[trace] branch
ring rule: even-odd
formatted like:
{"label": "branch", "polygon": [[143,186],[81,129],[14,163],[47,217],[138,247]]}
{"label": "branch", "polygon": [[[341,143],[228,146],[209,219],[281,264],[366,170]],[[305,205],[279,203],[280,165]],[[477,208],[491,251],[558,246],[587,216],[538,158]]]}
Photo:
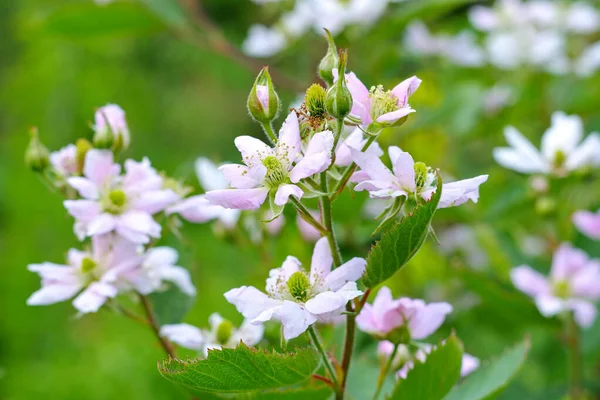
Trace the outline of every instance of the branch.
{"label": "branch", "polygon": [[171,342],[166,339],[160,335],[160,326],[152,310],[152,307],[147,297],[141,294],[138,294],[147,317],[149,325],[165,351],[170,358],[176,358],[175,350]]}

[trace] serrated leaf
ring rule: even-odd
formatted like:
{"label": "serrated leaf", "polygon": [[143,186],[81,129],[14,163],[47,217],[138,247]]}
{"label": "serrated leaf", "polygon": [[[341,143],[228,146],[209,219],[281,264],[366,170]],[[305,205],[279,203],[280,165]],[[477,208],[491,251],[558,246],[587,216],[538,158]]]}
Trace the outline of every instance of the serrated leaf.
{"label": "serrated leaf", "polygon": [[307,387],[296,389],[279,390],[259,393],[248,397],[249,400],[322,400],[326,400],[331,396],[332,390],[326,386],[319,387]]}
{"label": "serrated leaf", "polygon": [[80,38],[93,37],[107,35],[138,35],[156,32],[164,29],[165,25],[142,6],[132,3],[119,3],[109,4],[101,7],[89,2],[90,3],[68,4],[55,10],[42,21],[41,30],[46,34]]}
{"label": "serrated leaf", "polygon": [[180,323],[193,305],[195,301],[195,297],[189,296],[181,291],[176,286],[172,286],[163,292],[154,292],[148,296],[152,304],[155,317],[160,325]]}
{"label": "serrated leaf", "polygon": [[218,393],[239,393],[261,391],[282,388],[301,383],[309,378],[319,368],[321,360],[319,355],[313,348],[302,348],[292,353],[278,353],[255,349],[240,343],[236,349],[226,348],[219,350],[210,350],[206,359],[184,361],[175,359],[170,359],[159,362],[158,367],[160,373],[167,379],[190,390]]}
{"label": "serrated leaf", "polygon": [[414,209],[412,213],[404,217],[383,234],[380,240],[372,246],[367,259],[367,265],[363,281],[366,286],[371,288],[383,282],[389,278],[407,263],[418,251],[428,235],[431,221],[436,210],[442,193],[442,180],[438,173],[437,180],[437,189],[430,200]]}
{"label": "serrated leaf", "polygon": [[461,342],[452,334],[446,341],[433,348],[424,362],[416,360],[413,368],[409,370],[406,379],[399,380],[388,400],[441,400],[448,393],[459,379],[462,361],[463,350]]}
{"label": "serrated leaf", "polygon": [[494,360],[482,366],[466,378],[466,380],[460,385],[455,387],[443,400],[480,400],[485,399],[492,395],[497,395],[508,383],[515,375],[523,364],[527,356],[530,347],[529,340],[526,339],[516,345]]}

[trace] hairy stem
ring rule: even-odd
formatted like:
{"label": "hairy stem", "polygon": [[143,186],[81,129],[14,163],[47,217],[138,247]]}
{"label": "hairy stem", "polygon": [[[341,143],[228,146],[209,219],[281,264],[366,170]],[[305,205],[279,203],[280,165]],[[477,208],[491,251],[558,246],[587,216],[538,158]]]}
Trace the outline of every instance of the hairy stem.
{"label": "hairy stem", "polygon": [[320,232],[324,236],[328,236],[328,229],[315,219],[310,213],[308,209],[294,196],[290,196],[290,201],[294,206],[301,217],[308,223]]}
{"label": "hairy stem", "polygon": [[274,146],[277,142],[277,137],[275,133],[273,128],[272,123],[261,123],[261,125],[266,135]]}
{"label": "hairy stem", "polygon": [[[333,202],[343,191],[347,184],[351,176],[356,169],[357,165],[353,162],[347,167],[342,176],[342,177],[334,189],[330,200]],[[370,135],[360,151],[365,152],[375,140],[376,136]]]}
{"label": "hairy stem", "polygon": [[376,391],[373,396],[373,400],[377,400],[379,396],[387,375],[391,368],[394,359],[397,353],[400,344],[395,344],[394,348],[389,358],[382,368],[378,377]]}
{"label": "hairy stem", "polygon": [[567,341],[569,360],[569,400],[583,400],[582,375],[582,364],[581,353],[580,330],[571,312],[565,317],[565,329],[567,337]]}
{"label": "hairy stem", "polygon": [[160,335],[160,326],[154,315],[150,302],[146,296],[139,294],[139,297],[143,307],[148,320],[149,325],[165,351],[170,358],[176,358],[175,350],[172,344],[166,339]]}
{"label": "hairy stem", "polygon": [[337,392],[339,390],[339,386],[338,379],[330,359],[325,351],[314,325],[311,325],[307,331],[309,335],[314,346],[321,355],[328,373],[329,373],[334,386],[334,390]]}

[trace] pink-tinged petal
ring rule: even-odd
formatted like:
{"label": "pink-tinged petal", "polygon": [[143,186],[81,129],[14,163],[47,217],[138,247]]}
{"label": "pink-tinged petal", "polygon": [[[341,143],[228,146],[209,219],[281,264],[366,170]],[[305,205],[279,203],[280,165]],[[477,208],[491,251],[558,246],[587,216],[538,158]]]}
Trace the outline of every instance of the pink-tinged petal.
{"label": "pink-tinged petal", "polygon": [[274,203],[279,206],[285,205],[289,200],[289,196],[293,196],[298,199],[301,199],[304,193],[298,186],[290,184],[284,184],[279,186],[275,195]]}
{"label": "pink-tinged petal", "polygon": [[572,220],[577,229],[587,236],[594,239],[600,239],[600,212],[594,213],[587,211],[578,211],[573,214]]}
{"label": "pink-tinged petal", "polygon": [[163,185],[163,179],[151,165],[150,161],[146,156],[140,162],[129,159],[125,161],[125,168],[126,172],[123,178],[123,188],[126,193],[140,193],[145,191],[158,190],[162,189]]}
{"label": "pink-tinged petal", "polygon": [[92,220],[98,216],[102,211],[101,205],[97,202],[89,200],[65,200],[63,204],[67,210],[68,213],[75,218],[84,222],[88,222]]}
{"label": "pink-tinged petal", "polygon": [[322,287],[328,290],[336,291],[349,282],[354,282],[360,278],[364,273],[366,266],[366,259],[355,257],[329,273],[325,278]]}
{"label": "pink-tinged petal", "polygon": [[87,236],[101,235],[105,234],[115,229],[117,221],[115,216],[107,213],[104,213],[97,216],[90,221],[87,230]]}
{"label": "pink-tinged petal", "polygon": [[354,149],[350,149],[351,151],[354,162],[359,166],[361,170],[368,174],[368,175],[371,180],[385,182],[392,186],[396,181],[396,177],[391,172],[383,163],[380,158],[372,154],[362,152]]}
{"label": "pink-tinged petal", "polygon": [[386,113],[378,117],[376,121],[380,123],[386,123],[393,124],[402,118],[412,113],[417,112],[409,106],[405,106],[401,108],[392,112]]}
{"label": "pink-tinged petal", "polygon": [[346,305],[346,300],[342,297],[331,291],[327,291],[322,293],[321,293],[310,299],[305,303],[306,310],[313,314],[322,314],[331,312],[338,309]]}
{"label": "pink-tinged petal", "polygon": [[546,173],[550,172],[550,167],[541,155],[539,151],[517,130],[511,126],[507,126],[504,131],[504,135],[508,143],[512,147],[494,148],[493,155],[496,162],[506,168],[514,170],[523,173]]}
{"label": "pink-tinged petal", "polygon": [[238,311],[246,318],[253,319],[257,317],[265,311],[281,305],[281,301],[278,301],[269,297],[264,293],[254,287],[242,286],[242,287],[229,290],[224,295],[227,301],[235,306]]}
{"label": "pink-tinged petal", "polygon": [[[353,103],[351,113],[352,114],[360,118],[363,125],[367,125],[371,123],[372,119],[370,115],[371,101],[367,87],[363,84],[353,72],[346,74],[346,82],[353,99]],[[333,74],[337,77],[337,69]]]}
{"label": "pink-tinged petal", "polygon": [[477,177],[444,184],[443,183],[442,194],[437,208],[444,208],[461,205],[470,200],[477,204],[479,196],[479,186],[488,180],[488,175],[482,175]]}
{"label": "pink-tinged petal", "polygon": [[[105,258],[112,250],[113,242],[117,243],[123,241],[117,241],[110,233],[105,235],[96,235],[91,238],[92,246],[92,258],[96,260],[100,260]],[[89,257],[88,253],[81,253],[83,254],[71,256],[69,253],[69,259],[77,260],[75,265],[79,266],[81,263],[84,257]]]}
{"label": "pink-tinged petal", "polygon": [[380,333],[379,330],[379,325],[376,318],[374,307],[369,304],[365,304],[360,314],[356,318],[356,322],[360,330],[367,333],[376,334]]}
{"label": "pink-tinged petal", "polygon": [[409,192],[414,192],[416,188],[414,166],[414,158],[407,152],[402,151],[401,149],[395,146],[391,146],[388,150],[392,162],[393,172],[397,179],[400,187]]}
{"label": "pink-tinged petal", "polygon": [[317,241],[314,248],[311,261],[310,280],[311,284],[322,283],[327,275],[330,273],[333,262],[331,251],[327,238],[323,237]]}
{"label": "pink-tinged petal", "polygon": [[295,111],[292,111],[287,117],[280,130],[277,147],[277,153],[281,156],[285,157],[290,163],[296,161],[300,154],[301,146],[300,130],[297,116]]}
{"label": "pink-tinged petal", "polygon": [[155,238],[160,237],[161,227],[149,214],[141,211],[130,210],[123,214],[118,218],[115,230],[120,235],[133,243],[144,244],[148,243],[151,237]]}
{"label": "pink-tinged petal", "polygon": [[297,183],[302,179],[324,171],[328,168],[331,163],[331,156],[334,139],[332,132],[328,131],[324,131],[316,134],[311,138],[305,155],[290,172],[290,179],[293,183]]}
{"label": "pink-tinged petal", "polygon": [[574,312],[574,316],[576,323],[580,326],[584,328],[589,328],[593,324],[595,320],[597,315],[597,311],[596,307],[593,303],[583,300],[573,299],[567,300],[568,306]]}
{"label": "pink-tinged petal", "polygon": [[285,300],[279,312],[279,317],[283,326],[284,339],[290,340],[298,336],[307,330],[310,325],[314,324],[317,320],[316,316],[312,314],[298,304],[290,301]]}
{"label": "pink-tinged petal", "polygon": [[589,261],[586,266],[572,275],[570,279],[571,280],[570,284],[572,292],[575,297],[580,297],[592,300],[596,300],[600,299],[600,261]]}
{"label": "pink-tinged petal", "polygon": [[240,152],[244,163],[249,166],[260,163],[261,160],[270,155],[274,155],[274,150],[260,140],[250,136],[239,136],[234,141],[235,145]]}
{"label": "pink-tinged petal", "polygon": [[88,179],[98,187],[102,187],[114,176],[118,175],[120,171],[120,167],[113,162],[113,155],[112,151],[104,150],[90,149],[86,154],[83,173]]}
{"label": "pink-tinged petal", "polygon": [[175,192],[169,189],[164,190],[156,190],[146,191],[133,201],[132,208],[151,214],[154,214],[164,210],[171,205],[178,201],[181,198]]}
{"label": "pink-tinged petal", "polygon": [[[315,228],[298,215],[296,218],[296,223],[299,231],[303,239],[310,242],[315,242],[321,237],[321,233]],[[319,213],[313,210],[309,210],[310,214],[315,218],[319,218]]]}
{"label": "pink-tinged petal", "polygon": [[108,298],[114,298],[117,294],[117,290],[114,286],[100,282],[93,282],[78,296],[74,300],[72,304],[79,312],[84,313],[97,312],[101,306],[105,303]]}
{"label": "pink-tinged petal", "polygon": [[510,272],[511,279],[515,287],[526,294],[532,297],[538,297],[538,296],[550,294],[551,288],[546,277],[528,266],[520,266],[512,269]]}
{"label": "pink-tinged petal", "polygon": [[576,273],[585,268],[589,260],[587,254],[583,251],[572,247],[566,243],[562,243],[555,252],[553,256],[551,273],[550,274],[554,280],[568,280]]}
{"label": "pink-tinged petal", "polygon": [[248,189],[231,189],[217,190],[206,193],[205,196],[212,204],[232,209],[248,210],[257,209],[264,203],[269,192],[269,189],[265,187],[258,187],[260,188]]}
{"label": "pink-tinged petal", "polygon": [[355,128],[350,135],[347,136],[346,139],[341,142],[336,150],[335,166],[349,166],[352,162],[352,158],[349,147],[356,148],[354,149],[360,150],[362,146],[363,137],[363,133],[359,128]]}
{"label": "pink-tinged petal", "polygon": [[81,290],[82,286],[79,282],[63,283],[58,282],[44,285],[37,291],[32,294],[27,300],[26,304],[31,306],[40,305],[48,305],[67,300],[72,297]]}
{"label": "pink-tinged petal", "polygon": [[264,110],[267,112],[269,111],[269,90],[268,86],[264,85],[256,85],[256,95]]}
{"label": "pink-tinged petal", "polygon": [[188,270],[182,267],[178,266],[167,266],[169,267],[164,267],[160,270],[161,278],[166,281],[169,281],[175,284],[181,291],[189,296],[196,296],[196,289],[192,282],[190,274]]}
{"label": "pink-tinged petal", "polygon": [[67,179],[67,183],[77,191],[81,197],[91,200],[97,200],[99,196],[98,188],[95,183],[88,179],[83,177],[78,177],[74,176]]}
{"label": "pink-tinged petal", "polygon": [[[46,262],[39,264],[31,264],[26,267],[31,272],[37,273],[43,280],[59,283],[67,283],[76,282],[77,278],[74,272],[73,266],[77,266],[79,265],[65,265]],[[86,253],[78,252],[82,255]],[[71,249],[69,252],[73,251],[75,249]]]}
{"label": "pink-tinged petal", "polygon": [[222,171],[210,160],[204,157],[199,157],[195,162],[195,171],[200,184],[205,191],[224,189],[228,187],[228,183]]}
{"label": "pink-tinged petal", "polygon": [[547,294],[549,295],[542,295],[535,298],[535,302],[537,307],[541,314],[545,317],[551,317],[556,315],[564,311],[567,306],[564,300],[554,296]]}
{"label": "pink-tinged petal", "polygon": [[413,76],[398,84],[392,89],[392,93],[397,97],[398,101],[398,106],[402,107],[407,104],[409,98],[419,87],[422,81],[422,80],[415,76]]}
{"label": "pink-tinged petal", "polygon": [[236,164],[227,164],[219,167],[219,170],[225,177],[231,187],[239,189],[250,189],[259,185],[266,173],[266,169],[262,164],[258,164],[252,168],[248,168],[247,166]]}
{"label": "pink-tinged petal", "polygon": [[480,364],[480,360],[477,358],[467,353],[464,353],[462,358],[461,371],[461,377],[465,377],[473,372],[478,368]]}
{"label": "pink-tinged petal", "polygon": [[266,281],[266,292],[275,294],[281,292],[286,289],[286,285],[288,280],[290,276],[296,272],[301,271],[301,263],[297,258],[292,256],[288,256],[283,262],[281,268],[271,269],[269,273],[269,277]]}
{"label": "pink-tinged petal", "polygon": [[439,303],[431,303],[422,308],[410,319],[409,326],[411,334],[411,338],[419,340],[427,337],[436,331],[443,323],[446,315],[452,312],[452,306],[447,303],[441,302]]}
{"label": "pink-tinged petal", "polygon": [[193,350],[201,350],[205,341],[204,336],[199,328],[185,323],[175,324],[163,325],[160,329],[160,335],[181,346]]}
{"label": "pink-tinged petal", "polygon": [[570,171],[575,170],[589,166],[595,167],[600,165],[600,135],[597,133],[591,133],[567,158],[565,162],[565,168]]}
{"label": "pink-tinged petal", "polygon": [[220,216],[222,212],[226,210],[223,207],[211,204],[205,197],[204,195],[197,195],[185,199],[168,208],[166,211],[166,215],[178,214],[187,221],[195,223],[202,223],[207,222]]}

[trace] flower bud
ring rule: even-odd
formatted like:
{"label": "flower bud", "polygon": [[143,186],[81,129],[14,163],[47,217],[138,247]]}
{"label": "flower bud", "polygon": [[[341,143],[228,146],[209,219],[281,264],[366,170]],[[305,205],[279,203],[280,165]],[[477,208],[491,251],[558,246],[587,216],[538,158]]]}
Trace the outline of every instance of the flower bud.
{"label": "flower bud", "polygon": [[338,120],[343,120],[350,112],[353,103],[352,96],[347,86],[345,78],[345,74],[347,59],[347,50],[341,50],[339,54],[338,73],[339,78],[335,83],[327,92],[325,103],[326,109],[329,115],[330,115]]}
{"label": "flower bud", "polygon": [[50,163],[49,156],[49,150],[40,142],[37,128],[32,128],[30,131],[30,141],[28,146],[25,152],[25,162],[26,166],[35,172],[39,173],[44,172]]}
{"label": "flower bud", "polygon": [[313,84],[307,89],[305,99],[305,104],[309,112],[311,117],[315,117],[318,118],[323,117],[326,111],[325,108],[325,103],[326,91],[321,85],[317,84]]}
{"label": "flower bud", "polygon": [[89,150],[93,148],[93,146],[89,140],[82,138],[76,140],[76,157],[77,167],[78,171],[83,171],[85,160],[86,155]]}
{"label": "flower bud", "polygon": [[327,84],[329,86],[333,85],[334,78],[332,70],[338,66],[339,59],[336,46],[333,38],[330,32],[326,29],[324,29],[326,33],[326,38],[328,42],[328,49],[326,55],[322,59],[319,64],[318,69],[318,74]]}
{"label": "flower bud", "polygon": [[264,123],[269,123],[277,117],[280,107],[280,101],[278,96],[274,89],[271,77],[268,71],[268,67],[264,67],[259,74],[256,79],[249,96],[247,102],[248,111],[257,122]]}
{"label": "flower bud", "polygon": [[95,122],[94,129],[95,133],[93,139],[94,146],[98,148],[109,149],[116,151],[126,150],[130,143],[130,136],[129,131],[125,117],[125,113],[122,108],[114,104],[109,104],[95,111]]}

